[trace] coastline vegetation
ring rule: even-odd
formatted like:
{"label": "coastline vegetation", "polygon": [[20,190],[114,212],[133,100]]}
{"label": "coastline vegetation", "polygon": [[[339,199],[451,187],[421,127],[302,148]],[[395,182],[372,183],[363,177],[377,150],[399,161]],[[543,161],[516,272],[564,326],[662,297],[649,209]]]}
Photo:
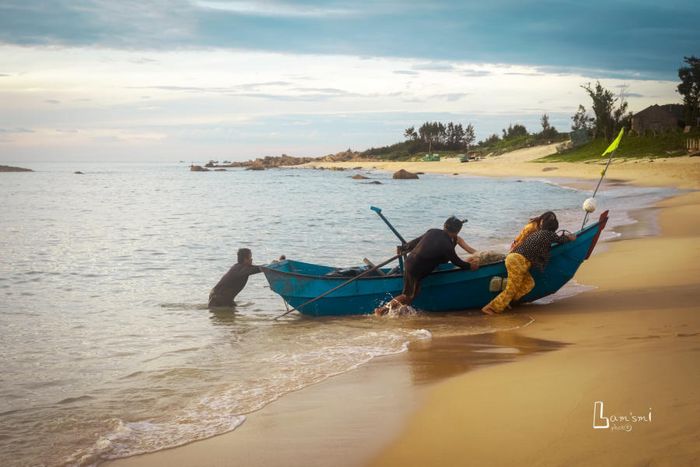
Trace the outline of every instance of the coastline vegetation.
{"label": "coastline vegetation", "polygon": [[[629,135],[624,138],[624,144],[620,144],[615,154],[615,159],[635,159],[675,157],[687,155],[685,141],[689,138],[700,138],[700,130],[696,129],[686,134],[679,131],[671,131],[654,135]],[[599,160],[610,142],[603,138],[597,138],[582,146],[535,160],[534,162],[579,162]]]}

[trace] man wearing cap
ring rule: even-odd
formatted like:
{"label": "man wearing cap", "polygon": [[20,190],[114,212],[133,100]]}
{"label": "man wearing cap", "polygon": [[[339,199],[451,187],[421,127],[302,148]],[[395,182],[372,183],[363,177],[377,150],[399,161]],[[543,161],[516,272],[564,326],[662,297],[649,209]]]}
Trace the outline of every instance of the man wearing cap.
{"label": "man wearing cap", "polygon": [[464,222],[453,216],[445,221],[443,229],[430,229],[423,235],[409,242],[402,247],[402,252],[410,252],[404,264],[404,285],[402,293],[387,304],[375,309],[375,314],[383,316],[392,306],[401,305],[410,305],[419,293],[420,283],[427,276],[440,264],[450,262],[461,268],[474,270],[478,269],[478,259],[472,259],[465,261],[459,258],[455,251],[459,236],[458,235]]}

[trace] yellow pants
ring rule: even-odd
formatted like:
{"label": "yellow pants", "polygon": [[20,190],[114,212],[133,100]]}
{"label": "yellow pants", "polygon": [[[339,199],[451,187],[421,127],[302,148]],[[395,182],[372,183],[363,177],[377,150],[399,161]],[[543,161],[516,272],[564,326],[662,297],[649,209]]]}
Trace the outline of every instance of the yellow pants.
{"label": "yellow pants", "polygon": [[535,284],[534,280],[529,272],[531,264],[525,257],[517,253],[511,253],[506,256],[505,263],[508,274],[507,288],[491,301],[488,306],[500,313],[509,305],[511,301],[520,299],[528,293],[534,288]]}

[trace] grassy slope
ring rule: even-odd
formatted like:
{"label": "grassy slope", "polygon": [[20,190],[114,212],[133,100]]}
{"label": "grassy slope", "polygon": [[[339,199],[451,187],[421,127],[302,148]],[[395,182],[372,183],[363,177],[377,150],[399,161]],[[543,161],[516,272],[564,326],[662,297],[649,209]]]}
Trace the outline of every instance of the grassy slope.
{"label": "grassy slope", "polygon": [[[561,135],[553,140],[543,140],[539,139],[534,135],[525,135],[527,136],[514,137],[506,139],[500,139],[494,143],[482,146],[472,146],[469,151],[470,153],[475,152],[481,155],[497,155],[523,148],[547,144],[554,141],[562,141],[568,138],[566,135]],[[367,150],[362,154],[367,157],[373,157],[380,160],[397,161],[413,161],[422,159],[428,153],[427,149],[422,150],[412,153],[410,147],[409,143],[403,142],[386,147]],[[444,158],[457,157],[455,156],[466,154],[466,149],[454,150],[448,150],[434,149],[432,152],[439,155]]]}
{"label": "grassy slope", "polygon": [[[695,138],[700,137],[700,131],[696,130],[688,134],[678,132],[661,134],[656,136],[636,136],[632,135],[623,137],[615,155],[616,158],[649,158],[681,156],[686,154],[685,147],[686,138]],[[574,162],[598,159],[610,143],[602,139],[597,139],[585,145],[562,153],[549,156],[539,159],[538,162]]]}

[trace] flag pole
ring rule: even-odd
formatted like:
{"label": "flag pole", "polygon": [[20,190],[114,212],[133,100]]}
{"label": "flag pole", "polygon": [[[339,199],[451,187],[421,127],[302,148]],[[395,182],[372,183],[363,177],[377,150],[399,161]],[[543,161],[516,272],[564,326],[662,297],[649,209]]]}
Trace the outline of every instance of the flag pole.
{"label": "flag pole", "polygon": [[[609,166],[616,151],[620,141],[624,133],[624,126],[614,141],[610,145],[603,154],[610,153],[607,163],[601,173],[601,176],[592,195],[591,199],[594,199],[598,191],[607,172]],[[584,228],[590,213],[587,210],[582,223],[581,229]]]}

